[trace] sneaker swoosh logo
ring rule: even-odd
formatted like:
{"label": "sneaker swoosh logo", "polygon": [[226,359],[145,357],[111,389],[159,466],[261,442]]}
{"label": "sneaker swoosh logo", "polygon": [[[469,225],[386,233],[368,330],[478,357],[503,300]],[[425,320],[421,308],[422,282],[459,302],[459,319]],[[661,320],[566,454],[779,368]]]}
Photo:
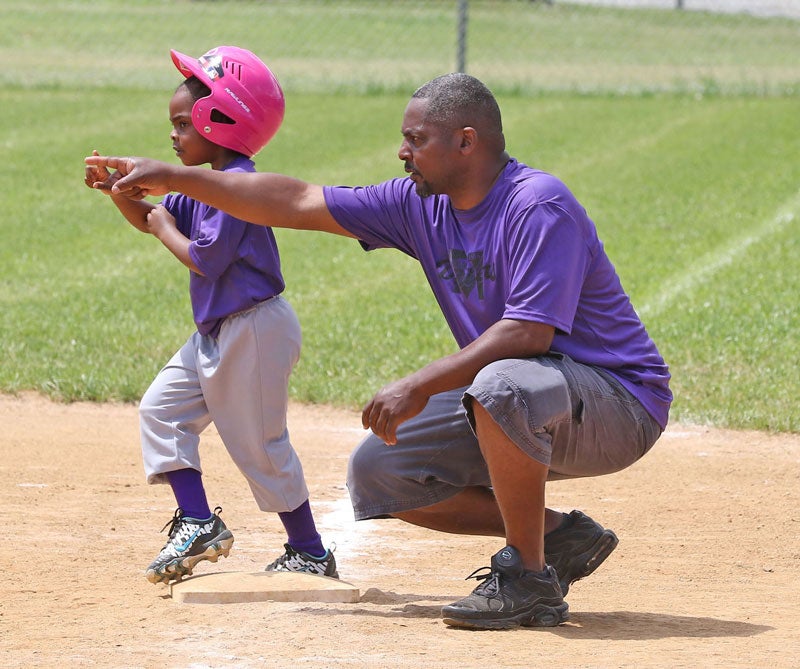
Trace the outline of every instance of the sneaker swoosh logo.
{"label": "sneaker swoosh logo", "polygon": [[194,540],[199,534],[201,528],[197,528],[190,536],[185,543],[181,545],[176,547],[178,551],[182,552],[188,549],[191,545]]}

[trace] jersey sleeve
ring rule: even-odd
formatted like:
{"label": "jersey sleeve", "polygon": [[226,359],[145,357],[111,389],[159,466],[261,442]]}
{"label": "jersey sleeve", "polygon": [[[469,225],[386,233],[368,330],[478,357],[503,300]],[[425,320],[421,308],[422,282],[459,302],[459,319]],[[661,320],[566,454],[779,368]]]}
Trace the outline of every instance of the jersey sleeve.
{"label": "jersey sleeve", "polygon": [[177,229],[190,240],[189,255],[192,261],[204,276],[213,281],[222,276],[226,269],[238,259],[240,244],[245,233],[247,223],[223,212],[181,195],[170,194],[166,196],[162,203],[175,219]]}
{"label": "jersey sleeve", "polygon": [[190,243],[189,254],[192,260],[203,275],[211,280],[216,280],[238,259],[239,247],[248,224],[219,210],[207,207],[200,223],[197,238]]}
{"label": "jersey sleeve", "polygon": [[362,187],[328,186],[324,187],[324,195],[329,211],[340,225],[358,238],[365,250],[371,250],[379,248],[396,248],[413,257],[417,258],[412,227],[410,222],[419,206],[410,196],[412,183],[406,179],[394,179],[377,185]]}
{"label": "jersey sleeve", "polygon": [[556,202],[543,202],[526,209],[509,231],[508,248],[509,267],[508,282],[508,294],[503,317],[508,319],[527,320],[546,323],[565,333],[570,333],[578,306],[583,283],[590,261],[590,253],[580,221]]}

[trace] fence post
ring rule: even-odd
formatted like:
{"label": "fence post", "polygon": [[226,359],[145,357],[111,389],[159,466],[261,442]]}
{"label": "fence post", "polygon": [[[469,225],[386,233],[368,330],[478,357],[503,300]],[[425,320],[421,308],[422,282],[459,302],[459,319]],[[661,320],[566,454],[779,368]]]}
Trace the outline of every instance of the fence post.
{"label": "fence post", "polygon": [[456,72],[466,72],[466,42],[468,15],[468,0],[459,0],[458,5],[457,45],[457,49]]}
{"label": "fence post", "polygon": [[676,0],[676,9],[683,9],[684,7],[684,0]]}

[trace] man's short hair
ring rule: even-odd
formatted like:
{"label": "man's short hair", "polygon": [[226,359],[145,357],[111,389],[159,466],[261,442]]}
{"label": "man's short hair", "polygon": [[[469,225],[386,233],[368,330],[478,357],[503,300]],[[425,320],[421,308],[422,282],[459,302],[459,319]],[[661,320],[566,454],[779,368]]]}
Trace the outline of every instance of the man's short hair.
{"label": "man's short hair", "polygon": [[427,100],[426,121],[452,128],[480,125],[483,121],[489,130],[502,133],[502,123],[500,109],[491,91],[479,79],[463,73],[450,73],[433,79],[416,90],[411,98],[423,99]]}

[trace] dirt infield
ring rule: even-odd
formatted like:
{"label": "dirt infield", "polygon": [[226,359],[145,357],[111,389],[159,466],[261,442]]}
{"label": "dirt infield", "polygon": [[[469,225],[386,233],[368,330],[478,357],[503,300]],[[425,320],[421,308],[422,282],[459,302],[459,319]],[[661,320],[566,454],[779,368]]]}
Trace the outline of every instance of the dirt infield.
{"label": "dirt infield", "polygon": [[[580,508],[617,532],[621,545],[600,570],[570,590],[571,622],[557,628],[478,633],[448,628],[439,620],[440,607],[468,593],[476,582],[462,580],[501,547],[501,540],[442,535],[394,521],[353,522],[344,484],[347,456],[361,434],[359,415],[323,407],[293,405],[289,427],[304,464],[318,524],[326,543],[335,542],[340,574],[362,591],[360,603],[178,604],[169,598],[167,586],[152,586],[142,573],[167,536],[158,532],[171,516],[173,503],[169,488],[144,485],[135,406],[54,404],[36,396],[0,397],[0,485],[5,532],[0,591],[0,667],[493,667],[800,667],[800,435],[769,435],[673,426],[645,459],[625,472],[595,479],[550,484],[549,505],[563,509]],[[280,552],[283,536],[276,516],[259,513],[240,474],[231,463],[215,432],[208,431],[202,448],[209,501],[224,508],[223,517],[237,539],[230,557],[216,564],[202,563],[196,571],[259,571]]]}

